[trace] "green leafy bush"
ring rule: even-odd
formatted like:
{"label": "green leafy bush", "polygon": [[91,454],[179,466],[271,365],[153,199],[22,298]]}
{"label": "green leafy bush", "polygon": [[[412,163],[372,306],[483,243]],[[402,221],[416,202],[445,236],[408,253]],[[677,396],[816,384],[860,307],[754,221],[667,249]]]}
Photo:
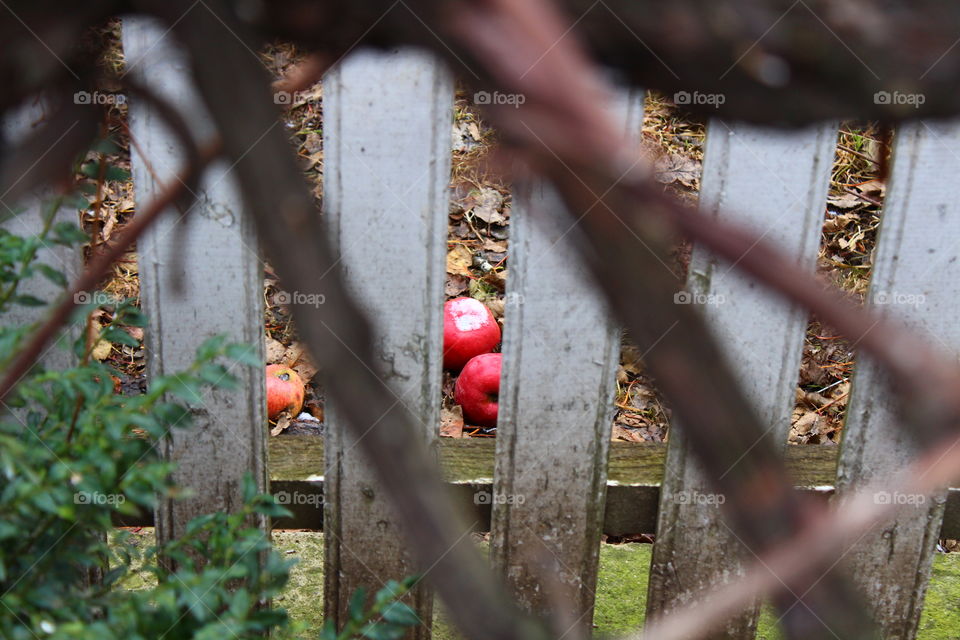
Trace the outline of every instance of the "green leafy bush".
{"label": "green leafy bush", "polygon": [[[263,637],[271,631],[287,636],[304,632],[302,625],[290,625],[285,611],[269,603],[285,586],[291,564],[275,553],[257,521],[290,515],[268,495],[258,494],[252,478],[244,479],[244,505],[237,513],[214,513],[193,519],[179,539],[141,549],[134,534],[113,528],[114,517],[154,510],[158,496],[173,498],[180,493],[171,480],[172,464],[160,458],[157,445],[173,429],[186,428],[206,388],[238,386],[224,361],[262,367],[253,350],[216,336],[203,343],[192,366],[178,374],[152,379],[147,393],[126,396],[115,393],[112,368],[89,356],[97,340],[82,330],[86,316],[107,297],[98,294],[75,314],[72,348],[79,364],[66,370],[31,369],[0,407],[0,637],[13,640],[45,638],[213,640]],[[47,303],[20,289],[23,282],[37,274],[62,287],[67,281],[60,271],[37,260],[38,248],[51,244],[74,245],[87,239],[76,225],[52,222],[62,198],[44,209],[42,230],[36,237],[22,237],[0,228],[0,370],[6,370],[32,328],[2,322],[12,306],[40,306]],[[375,596],[371,609],[365,611],[362,591],[354,600],[348,623],[339,635],[330,624],[322,633],[323,640],[340,640],[361,635],[374,640],[398,639],[405,628],[419,623],[411,608],[398,601],[413,581],[389,584]],[[99,339],[134,346],[139,344],[123,327],[143,327],[147,320],[131,300],[105,305],[110,322],[100,330]],[[134,590],[125,588],[135,565],[154,576],[149,587]]]}
{"label": "green leafy bush", "polygon": [[[172,465],[159,457],[156,444],[172,430],[190,425],[191,405],[198,403],[205,388],[234,386],[238,383],[223,363],[227,358],[260,367],[251,350],[216,336],[201,345],[195,363],[185,372],[152,380],[147,394],[126,396],[115,393],[112,368],[89,357],[87,336],[81,335],[73,344],[79,365],[65,370],[32,369],[9,396],[0,419],[0,637],[23,640],[41,638],[251,638],[287,624],[287,613],[268,604],[287,582],[289,564],[271,549],[269,538],[254,524],[260,519],[288,514],[267,495],[258,495],[252,478],[244,483],[244,508],[232,514],[216,513],[193,519],[182,538],[141,551],[125,531],[111,537],[113,515],[153,510],[158,496],[174,497],[178,491],[169,478]],[[67,280],[56,268],[36,261],[38,248],[49,243],[73,244],[86,238],[73,224],[52,225],[56,204],[44,212],[46,223],[38,236],[25,238],[0,229],[0,320],[13,305],[39,306],[46,303],[21,290],[20,284],[37,273],[62,287]],[[101,338],[117,343],[136,344],[122,326],[144,326],[147,321],[131,301],[121,301],[107,308],[112,321],[101,330]],[[8,366],[31,327],[0,326],[0,365]],[[155,587],[133,591],[120,587],[134,561],[155,575]],[[79,309],[78,322],[92,309]]]}

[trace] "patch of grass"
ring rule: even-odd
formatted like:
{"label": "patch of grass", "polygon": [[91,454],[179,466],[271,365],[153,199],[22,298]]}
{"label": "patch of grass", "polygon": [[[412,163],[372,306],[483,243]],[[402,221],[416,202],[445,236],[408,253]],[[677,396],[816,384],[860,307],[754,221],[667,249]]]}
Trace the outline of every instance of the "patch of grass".
{"label": "patch of grass", "polygon": [[[641,544],[603,545],[600,552],[600,563],[594,623],[594,636],[603,638],[617,636],[639,629],[644,623],[649,567],[653,545]],[[290,531],[274,531],[273,538],[275,548],[289,558],[296,558],[298,562],[291,571],[290,581],[283,595],[275,599],[275,605],[287,609],[294,624],[293,632],[301,631],[304,637],[314,637],[323,625],[323,535],[318,532]],[[932,578],[920,624],[918,640],[960,640],[960,553],[935,554]],[[776,625],[777,616],[770,606],[764,606],[758,626],[757,640],[779,640],[783,637]],[[435,608],[434,633],[435,640],[460,640],[460,636],[444,614],[439,600]],[[130,589],[144,588],[153,576],[135,567],[135,571],[123,585]],[[153,544],[152,529],[142,529],[143,547]]]}
{"label": "patch of grass", "polygon": [[595,635],[602,636],[620,635],[639,629],[644,622],[650,560],[653,547],[648,544],[607,545],[601,545],[600,562],[594,620],[595,628]]}

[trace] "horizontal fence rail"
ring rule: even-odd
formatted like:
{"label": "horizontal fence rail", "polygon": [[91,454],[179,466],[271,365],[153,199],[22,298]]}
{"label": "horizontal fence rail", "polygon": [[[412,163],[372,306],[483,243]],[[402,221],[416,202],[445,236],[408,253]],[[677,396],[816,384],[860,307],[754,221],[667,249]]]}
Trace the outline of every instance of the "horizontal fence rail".
{"label": "horizontal fence rail", "polygon": [[[614,441],[610,443],[605,507],[601,531],[611,537],[655,532],[667,450],[667,444]],[[268,442],[270,462],[270,492],[295,514],[292,519],[275,521],[278,528],[322,530],[324,477],[316,472],[316,460],[324,455],[323,437],[292,435],[273,438]],[[477,494],[490,494],[493,486],[496,444],[493,439],[482,438],[462,439],[440,438],[438,445],[439,463],[445,479],[462,509],[475,515],[476,531],[490,531],[491,504],[477,504]],[[799,492],[828,501],[833,494],[839,448],[830,446],[802,445],[785,448],[784,462]],[[960,488],[953,488],[947,494],[943,523],[938,538],[960,539]],[[117,523],[123,526],[150,526],[153,514],[142,514],[139,518],[118,516]]]}

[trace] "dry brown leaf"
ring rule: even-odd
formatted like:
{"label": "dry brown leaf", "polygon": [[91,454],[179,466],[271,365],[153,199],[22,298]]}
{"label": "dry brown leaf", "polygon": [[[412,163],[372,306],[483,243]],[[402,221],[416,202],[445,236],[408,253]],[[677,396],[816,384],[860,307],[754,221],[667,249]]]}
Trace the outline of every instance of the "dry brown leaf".
{"label": "dry brown leaf", "polygon": [[473,262],[473,254],[466,246],[458,244],[448,252],[446,260],[446,272],[449,274],[467,276],[471,275],[469,268]]}
{"label": "dry brown leaf", "polygon": [[277,436],[288,427],[289,427],[292,421],[290,413],[285,410],[278,416],[276,424],[271,430],[271,436]]}
{"label": "dry brown leaf", "polygon": [[[826,220],[823,226],[824,233],[833,233],[844,229],[852,222],[859,219],[857,215],[853,214],[842,214],[833,216]],[[855,199],[859,203],[860,199],[850,195],[850,197]]]}
{"label": "dry brown leaf", "polygon": [[850,193],[844,193],[836,196],[832,195],[828,197],[827,202],[828,205],[834,208],[843,210],[848,209],[852,209],[865,203],[863,200],[855,195]]}
{"label": "dry brown leaf", "polygon": [[469,288],[470,279],[464,275],[448,274],[446,279],[445,288],[445,295],[448,297],[455,297],[460,295]]}
{"label": "dry brown leaf", "polygon": [[473,215],[488,224],[503,224],[507,219],[498,211],[503,207],[504,197],[500,192],[492,188],[484,187],[476,194],[472,194],[472,198],[475,203],[471,209]]}
{"label": "dry brown leaf", "polygon": [[266,364],[278,364],[283,362],[283,357],[286,351],[286,347],[280,342],[266,335],[265,342],[265,346]]}
{"label": "dry brown leaf", "polygon": [[303,380],[306,383],[310,382],[318,370],[312,361],[304,344],[300,342],[293,342],[287,349],[283,357],[283,361],[295,371]]}
{"label": "dry brown leaf", "polygon": [[821,418],[820,415],[814,412],[807,412],[794,422],[792,426],[795,431],[801,435],[806,435],[816,428]]}
{"label": "dry brown leaf", "polygon": [[853,186],[855,189],[866,196],[879,200],[884,198],[886,188],[885,183],[881,180],[877,179],[873,179]]}
{"label": "dry brown leaf", "polygon": [[505,301],[502,299],[492,299],[485,302],[485,304],[494,316],[495,318],[499,320],[505,316]]}
{"label": "dry brown leaf", "polygon": [[658,182],[665,184],[677,182],[692,188],[697,186],[701,172],[701,166],[699,162],[691,158],[677,154],[666,154],[659,157],[655,163],[655,177]]}
{"label": "dry brown leaf", "polygon": [[612,440],[622,440],[630,442],[645,442],[642,436],[636,432],[625,428],[619,425],[615,424],[612,431]]}
{"label": "dry brown leaf", "polygon": [[440,433],[441,437],[451,437],[458,438],[462,437],[464,422],[461,406],[455,405],[451,410],[441,406],[441,416]]}
{"label": "dry brown leaf", "polygon": [[91,357],[98,361],[103,361],[110,355],[113,345],[108,340],[99,339],[91,352]]}
{"label": "dry brown leaf", "polygon": [[498,253],[503,253],[507,251],[507,244],[504,242],[499,242],[486,238],[482,247],[483,250]]}
{"label": "dry brown leaf", "polygon": [[117,213],[115,209],[109,210],[107,218],[101,231],[101,236],[105,242],[111,238],[112,233],[117,222]]}

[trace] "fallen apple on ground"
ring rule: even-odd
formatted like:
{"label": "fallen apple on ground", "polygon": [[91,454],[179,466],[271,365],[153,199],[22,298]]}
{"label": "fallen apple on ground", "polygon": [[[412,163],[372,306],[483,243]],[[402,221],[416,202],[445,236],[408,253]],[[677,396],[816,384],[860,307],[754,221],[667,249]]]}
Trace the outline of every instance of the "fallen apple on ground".
{"label": "fallen apple on ground", "polygon": [[285,410],[289,411],[291,416],[295,417],[300,413],[304,400],[304,382],[294,370],[284,365],[278,364],[266,366],[266,387],[268,418],[272,420]]}
{"label": "fallen apple on ground", "polygon": [[444,306],[444,348],[443,365],[445,369],[460,370],[472,357],[489,352],[500,342],[501,332],[498,324],[492,313],[484,304],[473,298],[461,297],[446,302]]}
{"label": "fallen apple on ground", "polygon": [[462,407],[465,421],[469,424],[486,427],[496,426],[498,414],[498,402],[502,357],[501,353],[486,353],[472,358],[464,367],[455,385],[454,396],[455,402]]}

